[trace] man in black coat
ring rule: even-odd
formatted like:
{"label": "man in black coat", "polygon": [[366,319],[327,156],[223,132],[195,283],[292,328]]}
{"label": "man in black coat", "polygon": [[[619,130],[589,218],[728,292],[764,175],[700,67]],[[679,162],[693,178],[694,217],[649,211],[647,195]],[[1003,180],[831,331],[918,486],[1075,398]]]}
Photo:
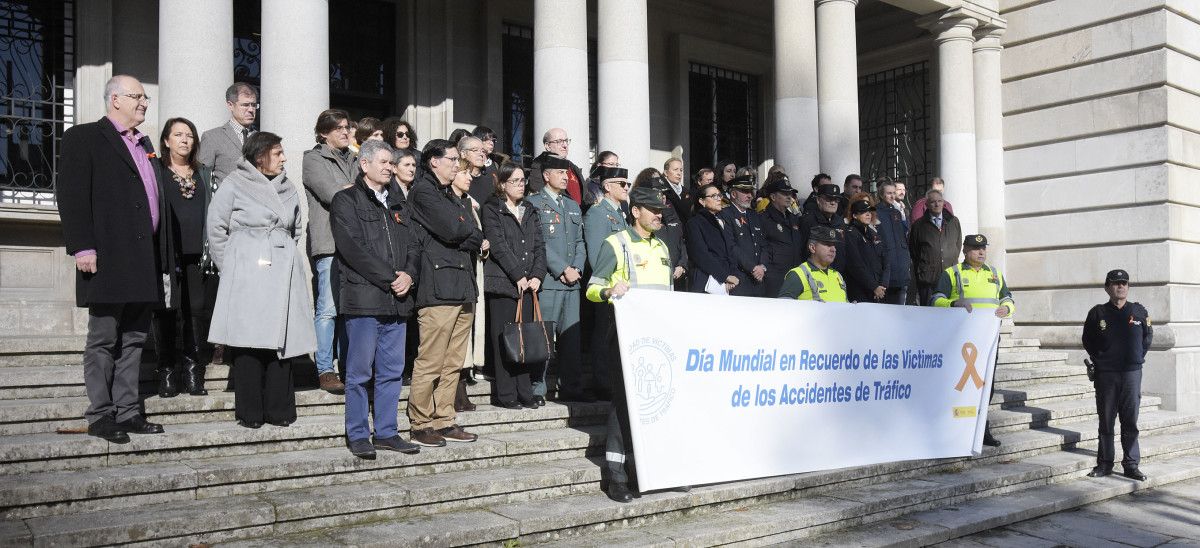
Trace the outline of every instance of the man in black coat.
{"label": "man in black coat", "polygon": [[739,283],[731,290],[731,295],[740,296],[764,296],[764,281],[766,270],[764,259],[765,252],[762,215],[751,207],[754,196],[754,185],[748,180],[736,178],[730,183],[729,194],[731,205],[723,209],[718,215],[731,230],[734,241],[734,261],[738,268]]}
{"label": "man in black coat", "polygon": [[765,236],[764,264],[766,268],[764,279],[763,294],[768,297],[777,296],[788,271],[800,265],[803,261],[801,246],[806,244],[804,236],[800,232],[800,218],[788,210],[789,206],[794,202],[797,191],[791,187],[786,179],[780,179],[764,187],[763,193],[771,200],[763,214],[763,232]]}
{"label": "man in black coat", "polygon": [[149,327],[152,308],[162,302],[162,260],[156,239],[163,208],[153,146],[149,138],[135,129],[143,122],[150,99],[139,81],[129,76],[118,75],[107,81],[105,91],[107,115],[96,122],[76,125],[63,134],[61,166],[57,182],[57,197],[67,254],[75,256],[77,306],[88,308],[88,332],[84,355],[84,380],[90,403],[85,415],[89,423],[88,434],[116,443],[129,443],[128,433],[147,434],[164,432],[160,425],[148,422],[141,414],[138,395],[141,352]]}
{"label": "man in black coat", "polygon": [[848,256],[845,233],[848,227],[843,218],[837,211],[844,211],[846,199],[836,184],[823,184],[816,190],[816,200],[818,207],[818,212],[804,214],[801,219],[800,232],[803,239],[801,243],[802,260],[807,260],[809,255],[807,241],[812,228],[821,226],[833,229],[839,238],[836,244],[837,253],[831,267],[840,272],[846,272]]}
{"label": "man in black coat", "polygon": [[[331,203],[330,226],[336,250],[339,284],[337,309],[344,315],[347,344],[344,366],[346,372],[345,395],[345,420],[349,451],[360,458],[373,459],[377,449],[411,454],[419,451],[419,447],[402,439],[398,434],[397,416],[405,361],[406,334],[414,307],[412,289],[420,274],[424,230],[412,220],[405,200],[392,176],[392,150],[383,140],[368,140],[362,144],[357,162],[360,168],[353,186],[335,193]],[[367,385],[374,378],[374,406],[369,399]],[[368,421],[372,406],[374,410],[374,437]]]}

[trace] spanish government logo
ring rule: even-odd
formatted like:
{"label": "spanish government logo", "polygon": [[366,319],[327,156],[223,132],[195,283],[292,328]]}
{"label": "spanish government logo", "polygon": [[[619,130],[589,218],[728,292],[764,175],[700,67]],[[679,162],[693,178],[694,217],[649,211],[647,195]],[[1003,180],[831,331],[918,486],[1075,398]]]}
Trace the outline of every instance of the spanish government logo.
{"label": "spanish government logo", "polygon": [[632,367],[628,369],[633,375],[634,387],[639,403],[637,411],[642,424],[652,424],[664,415],[673,400],[674,392],[672,385],[672,364],[677,360],[672,348],[657,337],[644,337],[633,341],[628,353]]}

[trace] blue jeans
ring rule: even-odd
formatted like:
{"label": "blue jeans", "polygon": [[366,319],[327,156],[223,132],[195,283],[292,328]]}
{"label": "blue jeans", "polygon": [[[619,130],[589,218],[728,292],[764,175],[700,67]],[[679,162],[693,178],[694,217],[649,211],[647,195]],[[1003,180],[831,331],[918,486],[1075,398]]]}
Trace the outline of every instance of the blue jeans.
{"label": "blue jeans", "polygon": [[346,316],[345,325],[348,351],[344,358],[346,375],[345,404],[345,419],[347,438],[352,441],[370,438],[371,430],[368,422],[371,405],[368,397],[367,386],[374,374],[374,433],[376,440],[397,436],[397,423],[398,407],[402,386],[401,378],[405,365],[406,320],[397,316]]}
{"label": "blue jeans", "polygon": [[335,372],[333,360],[333,348],[335,331],[336,305],[333,298],[332,283],[330,272],[334,257],[329,255],[314,260],[314,272],[315,292],[314,296],[315,310],[314,324],[317,341],[317,348],[315,359],[318,374],[330,372]]}

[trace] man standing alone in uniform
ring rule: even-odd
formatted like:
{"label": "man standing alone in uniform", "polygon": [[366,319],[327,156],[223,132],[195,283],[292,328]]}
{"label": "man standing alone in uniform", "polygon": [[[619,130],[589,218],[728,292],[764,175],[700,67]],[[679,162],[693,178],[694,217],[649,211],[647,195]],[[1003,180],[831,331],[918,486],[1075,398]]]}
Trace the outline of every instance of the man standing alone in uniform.
{"label": "man standing alone in uniform", "polygon": [[[670,253],[664,242],[654,235],[662,226],[663,194],[661,190],[640,186],[631,192],[631,214],[634,221],[628,229],[608,236],[600,247],[586,293],[588,300],[599,303],[608,303],[625,295],[630,288],[672,290],[672,268],[670,264]],[[608,472],[607,495],[614,501],[625,503],[632,501],[633,494],[628,485],[627,464],[631,468],[631,451],[626,440],[631,440],[629,421],[622,367],[618,362],[611,367],[612,405],[607,422],[606,447],[606,467]]]}
{"label": "man standing alone in uniform", "polygon": [[1140,303],[1127,301],[1129,278],[1127,271],[1119,269],[1108,272],[1105,282],[1105,290],[1109,297],[1109,302],[1094,306],[1089,312],[1084,324],[1082,342],[1095,366],[1094,382],[1099,423],[1099,443],[1096,466],[1087,476],[1102,477],[1111,474],[1114,463],[1114,423],[1119,416],[1124,457],[1122,461],[1123,475],[1141,482],[1148,477],[1138,469],[1140,456],[1137,421],[1140,404],[1140,388],[1144,359],[1153,339],[1153,332],[1148,312]]}

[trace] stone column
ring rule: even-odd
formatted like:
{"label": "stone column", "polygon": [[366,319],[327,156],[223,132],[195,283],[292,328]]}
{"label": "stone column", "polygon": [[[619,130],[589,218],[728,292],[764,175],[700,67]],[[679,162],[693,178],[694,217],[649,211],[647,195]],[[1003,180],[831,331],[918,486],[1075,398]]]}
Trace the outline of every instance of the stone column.
{"label": "stone column", "polygon": [[977,165],[978,215],[979,230],[988,237],[990,245],[989,262],[1005,272],[1005,192],[1003,152],[1003,119],[1001,97],[1001,48],[1000,37],[1006,29],[997,27],[987,27],[978,30],[973,50],[976,148]]}
{"label": "stone column", "polygon": [[260,129],[281,135],[287,160],[288,178],[298,185],[302,182],[302,153],[315,145],[313,130],[317,116],[329,106],[329,47],[328,0],[262,0],[262,38],[260,103],[262,107],[259,121]]}
{"label": "stone column", "polygon": [[113,11],[112,0],[95,0],[88,2],[80,2],[75,6],[76,12],[75,18],[76,32],[75,44],[77,49],[76,60],[74,99],[74,123],[95,122],[106,114],[107,97],[103,97],[105,84],[112,77],[113,29]]}
{"label": "stone column", "polygon": [[157,99],[160,121],[177,116],[188,117],[201,132],[224,123],[230,117],[223,98],[226,90],[233,82],[233,0],[213,0],[202,2],[191,0],[160,0],[159,8],[158,59],[159,95]]}
{"label": "stone column", "polygon": [[940,173],[946,184],[945,197],[954,207],[954,212],[959,218],[964,235],[976,233],[978,229],[978,205],[976,180],[975,93],[972,52],[974,41],[973,32],[977,24],[977,20],[950,11],[937,18],[930,27],[936,38],[938,65],[937,95],[939,122],[938,162]]}
{"label": "stone column", "polygon": [[[635,174],[649,165],[650,135],[649,91],[647,49],[647,0],[605,0],[597,3],[598,29],[598,149],[615,151],[620,157],[622,165]],[[575,156],[578,139],[574,132],[568,130],[573,139],[570,155]],[[535,98],[535,107],[540,115],[541,107]],[[537,130],[544,131],[539,120]],[[586,171],[584,164],[576,162]]]}
{"label": "stone column", "polygon": [[794,181],[804,180],[821,171],[820,151],[818,133],[818,83],[817,74],[815,4],[810,0],[775,0],[774,8],[775,28],[775,102],[776,164],[781,165]]}
{"label": "stone column", "polygon": [[563,128],[572,140],[569,151],[569,159],[586,171],[588,166],[590,144],[587,42],[587,3],[577,0],[535,0],[534,9],[534,118],[533,135],[536,142],[540,142],[545,131],[555,127]]}
{"label": "stone column", "polygon": [[[820,168],[839,183],[847,174],[860,172],[857,63],[855,13],[857,0],[816,0],[816,37]],[[795,174],[801,180],[814,174]]]}

